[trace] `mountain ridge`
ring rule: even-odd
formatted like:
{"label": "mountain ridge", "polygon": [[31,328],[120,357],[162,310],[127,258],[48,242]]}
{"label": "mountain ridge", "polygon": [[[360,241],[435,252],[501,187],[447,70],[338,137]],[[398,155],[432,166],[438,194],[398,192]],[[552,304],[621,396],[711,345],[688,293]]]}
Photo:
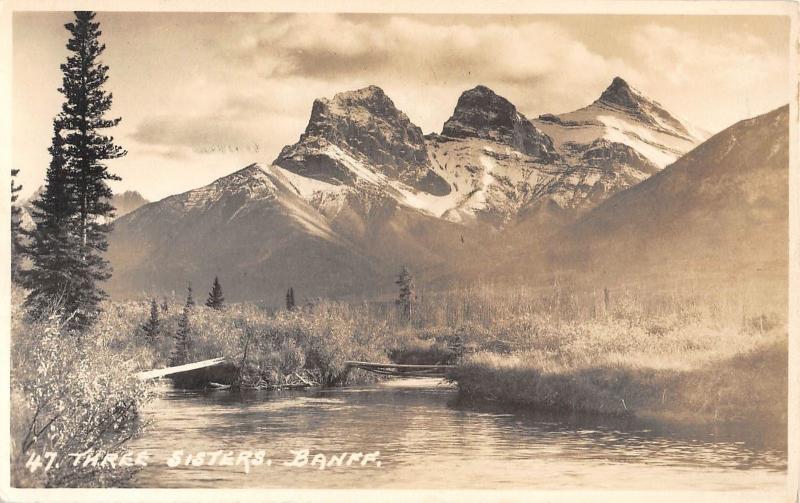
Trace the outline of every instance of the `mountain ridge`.
{"label": "mountain ridge", "polygon": [[[454,110],[455,119],[438,134],[424,135],[379,87],[371,86],[314,101],[307,128],[295,144],[285,146],[273,163],[253,163],[202,187],[152,203],[118,220],[109,251],[116,272],[110,290],[115,296],[132,292],[181,288],[186,281],[196,282],[217,274],[236,282],[239,291],[232,299],[262,296],[265,282],[280,283],[279,293],[290,285],[311,295],[330,296],[365,294],[392,284],[392,277],[403,264],[432,281],[454,281],[453,274],[479,278],[504,256],[512,261],[538,263],[541,257],[533,251],[563,235],[561,230],[588,217],[611,200],[663,171],[660,158],[640,145],[657,145],[656,139],[673,139],[680,148],[691,143],[661,126],[652,128],[629,113],[617,110],[611,119],[597,101],[583,109],[584,121],[568,114],[530,121],[508,101],[485,86],[470,89]],[[539,131],[534,139],[550,138],[555,156],[528,149],[517,135],[524,120]],[[617,81],[613,95],[606,94],[605,101],[641,100],[640,93]],[[546,128],[566,128],[572,137],[550,136]],[[274,291],[270,301],[281,302]]]}

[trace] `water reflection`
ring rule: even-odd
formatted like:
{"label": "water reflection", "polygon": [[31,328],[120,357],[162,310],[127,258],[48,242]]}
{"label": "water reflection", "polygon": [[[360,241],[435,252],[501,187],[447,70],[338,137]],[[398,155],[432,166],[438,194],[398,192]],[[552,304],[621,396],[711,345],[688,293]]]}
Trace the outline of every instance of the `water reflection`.
{"label": "water reflection", "polygon": [[[457,402],[454,391],[438,382],[421,382],[402,387],[392,383],[370,387],[327,390],[280,392],[230,391],[194,392],[169,391],[150,409],[153,425],[132,447],[151,451],[154,462],[140,474],[135,484],[142,487],[206,487],[427,488],[641,489],[658,488],[715,489],[779,489],[785,482],[786,450],[780,435],[753,434],[753,428],[711,429],[685,428],[630,420],[534,413],[506,413],[486,408],[472,408]],[[246,475],[241,466],[183,466],[167,469],[160,463],[180,448],[189,452],[258,449],[265,449],[273,465],[257,467]],[[381,466],[316,468],[285,467],[282,463],[292,459],[291,450],[306,449],[329,456],[343,453],[380,451]]]}

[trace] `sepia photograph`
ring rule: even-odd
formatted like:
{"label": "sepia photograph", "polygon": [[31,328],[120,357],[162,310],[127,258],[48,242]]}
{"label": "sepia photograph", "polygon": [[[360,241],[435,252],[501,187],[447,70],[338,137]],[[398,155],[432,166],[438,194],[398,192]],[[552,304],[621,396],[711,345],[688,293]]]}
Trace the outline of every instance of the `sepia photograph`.
{"label": "sepia photograph", "polygon": [[2,158],[10,228],[3,288],[3,438],[2,501],[566,501],[797,502],[798,265],[798,4],[794,2],[522,2],[518,4],[311,2],[36,2],[2,0]]}

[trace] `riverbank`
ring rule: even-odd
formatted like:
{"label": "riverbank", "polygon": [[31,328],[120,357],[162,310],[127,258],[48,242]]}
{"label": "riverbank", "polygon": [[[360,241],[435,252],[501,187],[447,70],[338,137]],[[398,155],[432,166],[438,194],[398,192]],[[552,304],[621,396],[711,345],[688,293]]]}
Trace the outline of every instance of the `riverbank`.
{"label": "riverbank", "polygon": [[[668,352],[656,341],[651,340],[637,351],[607,355],[568,354],[569,349],[563,347],[547,353],[530,350],[511,355],[500,355],[483,352],[471,356],[455,370],[453,377],[458,386],[460,399],[469,402],[485,402],[508,407],[637,417],[683,423],[717,424],[739,422],[750,423],[764,429],[785,429],[787,418],[788,376],[788,350],[786,338],[777,331],[767,334],[741,334],[724,344],[722,340],[704,352],[700,347]],[[709,338],[721,334],[705,334]]]}

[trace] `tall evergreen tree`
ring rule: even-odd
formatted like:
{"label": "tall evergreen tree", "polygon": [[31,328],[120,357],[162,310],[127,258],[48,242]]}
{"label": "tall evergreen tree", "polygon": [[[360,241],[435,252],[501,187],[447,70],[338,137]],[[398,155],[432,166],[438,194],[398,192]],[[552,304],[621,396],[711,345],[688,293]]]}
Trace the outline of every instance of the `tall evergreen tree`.
{"label": "tall evergreen tree", "polygon": [[151,341],[155,340],[159,335],[161,324],[159,313],[159,307],[154,297],[151,301],[150,314],[149,318],[142,326],[144,332],[147,338]]}
{"label": "tall evergreen tree", "polygon": [[61,123],[56,120],[53,125],[54,131],[51,145],[49,149],[51,160],[47,172],[44,190],[38,198],[32,202],[32,217],[36,226],[30,231],[22,231],[30,239],[24,253],[31,258],[31,268],[21,272],[22,283],[30,290],[25,302],[29,315],[34,318],[50,314],[53,310],[58,310],[74,319],[80,308],[80,302],[73,285],[75,281],[74,274],[80,268],[79,244],[72,230],[75,212],[70,200],[70,189],[63,149],[64,139],[61,133]]}
{"label": "tall evergreen tree", "polygon": [[19,173],[19,169],[11,169],[11,220],[10,224],[11,228],[11,279],[15,282],[20,282],[20,265],[23,249],[20,232],[21,216],[21,208],[16,203],[18,199],[18,194],[23,186],[15,184],[15,178]]}
{"label": "tall evergreen tree", "polygon": [[406,266],[403,266],[396,282],[399,288],[399,295],[396,302],[399,307],[402,318],[407,321],[410,320],[414,301],[415,301],[414,282],[412,275]]}
{"label": "tall evergreen tree", "polygon": [[287,290],[286,297],[286,309],[290,311],[293,311],[296,307],[294,293],[292,286]]}
{"label": "tall evergreen tree", "polygon": [[206,306],[218,310],[222,310],[224,303],[224,299],[221,286],[219,282],[218,277],[215,276],[211,291],[206,302]]}
{"label": "tall evergreen tree", "polygon": [[[125,151],[114,143],[113,137],[102,134],[102,130],[116,126],[120,118],[109,119],[105,117],[112,104],[112,95],[104,90],[108,68],[99,59],[106,46],[98,41],[101,34],[93,12],[77,11],[75,21],[64,25],[71,35],[66,46],[70,53],[62,66],[63,80],[59,92],[65,96],[61,111],[55,120],[57,125],[60,161],[58,172],[61,194],[54,190],[47,196],[53,200],[40,206],[36,233],[40,235],[40,242],[33,245],[30,252],[34,272],[25,280],[32,292],[27,304],[40,311],[48,303],[59,303],[75,329],[90,325],[99,311],[98,303],[106,296],[97,283],[110,278],[110,267],[101,254],[107,250],[107,235],[111,228],[110,222],[115,210],[109,203],[113,194],[106,182],[120,178],[108,172],[104,162],[125,155]],[[63,226],[56,238],[44,235],[43,231],[58,219]],[[60,214],[48,214],[53,204],[63,207]],[[48,247],[59,252],[35,257]],[[48,246],[45,242],[53,240],[61,244]],[[37,286],[36,277],[46,282]]]}

